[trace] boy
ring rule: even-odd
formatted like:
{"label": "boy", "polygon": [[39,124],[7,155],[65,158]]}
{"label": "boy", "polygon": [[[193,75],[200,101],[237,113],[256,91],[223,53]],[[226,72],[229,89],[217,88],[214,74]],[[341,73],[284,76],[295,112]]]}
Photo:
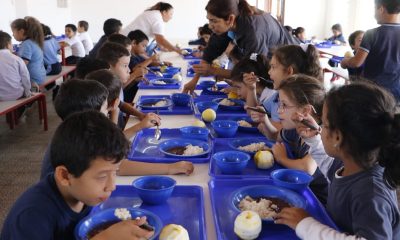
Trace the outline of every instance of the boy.
{"label": "boy", "polygon": [[84,47],[86,56],[87,55],[89,55],[89,53],[93,48],[93,42],[90,36],[87,31],[88,31],[89,25],[87,21],[84,21],[82,20],[78,22],[78,29],[79,37]]}
{"label": "boy", "polygon": [[[26,191],[15,203],[5,221],[0,239],[28,239],[32,240],[39,239],[74,239],[74,228],[79,221],[90,213],[92,207],[106,200],[115,188],[115,176],[121,160],[126,155],[129,144],[120,130],[100,112],[88,111],[71,115],[59,126],[54,135],[51,145],[51,162],[55,170],[54,174],[50,174],[44,179]],[[117,223],[92,238],[93,240],[108,239],[123,239],[148,238],[155,234],[138,227],[145,222],[145,217],[138,220],[128,220]]]}
{"label": "boy", "polygon": [[400,36],[400,23],[399,19],[400,7],[400,0],[375,0],[375,17],[377,21],[381,26],[377,28],[368,30],[364,35],[359,49],[356,53],[354,57],[348,58],[344,58],[341,63],[342,68],[355,68],[359,67],[364,63],[363,77],[374,82],[379,85],[385,88],[393,94],[399,104],[400,100],[400,66],[399,62],[400,50],[400,46],[399,42]]}
{"label": "boy", "polygon": [[112,18],[111,18],[109,19],[108,19],[104,22],[103,27],[104,34],[99,40],[90,52],[89,54],[89,58],[93,59],[96,58],[99,50],[102,46],[107,40],[108,37],[112,34],[117,33],[121,30],[122,24],[120,20]]}
{"label": "boy", "polygon": [[146,49],[149,42],[149,40],[146,34],[140,30],[136,30],[129,32],[129,33],[127,37],[131,40],[132,47],[131,48],[131,57],[129,65],[129,68],[132,69],[140,64],[140,66],[146,67],[152,63],[154,62],[156,65],[159,55],[155,54],[150,57],[146,59],[144,56],[146,56]]}
{"label": "boy", "polygon": [[333,34],[334,35],[327,39],[327,40],[335,43],[336,44],[346,45],[346,41],[344,37],[342,32],[342,28],[340,24],[334,24],[331,29]]}
{"label": "boy", "polygon": [[76,34],[77,30],[76,26],[72,24],[67,24],[65,27],[65,34],[67,37],[64,43],[60,43],[63,47],[68,46],[70,46],[72,55],[66,58],[66,63],[69,64],[76,64],[81,58],[85,57],[85,50],[83,45],[79,38]]}
{"label": "boy", "polygon": [[80,79],[84,79],[86,75],[94,71],[102,69],[109,69],[110,67],[108,63],[102,60],[97,59],[93,59],[87,56],[83,58],[77,63],[75,73],[75,77]]}
{"label": "boy", "polygon": [[29,97],[31,94],[30,90],[31,88],[30,76],[26,65],[22,59],[16,55],[12,54],[12,44],[11,37],[7,32],[0,31],[0,101],[11,101],[16,100],[23,97]]}
{"label": "boy", "polygon": [[[360,47],[361,42],[365,32],[360,30],[353,32],[349,37],[349,44],[353,51],[353,54],[357,54],[356,53]],[[361,75],[364,68],[364,67],[362,64],[360,67],[356,68],[348,68],[349,76],[351,81],[354,81],[359,79]]]}

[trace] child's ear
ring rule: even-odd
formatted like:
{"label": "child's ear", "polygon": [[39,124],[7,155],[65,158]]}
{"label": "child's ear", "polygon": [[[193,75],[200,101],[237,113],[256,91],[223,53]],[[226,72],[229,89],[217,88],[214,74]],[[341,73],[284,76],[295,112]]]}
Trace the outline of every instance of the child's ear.
{"label": "child's ear", "polygon": [[291,66],[290,65],[287,69],[287,74],[290,76],[294,74],[294,68]]}
{"label": "child's ear", "polygon": [[235,26],[234,25],[235,19],[236,18],[235,15],[231,14],[230,14],[227,20],[228,25],[231,27]]}
{"label": "child's ear", "polygon": [[305,114],[313,115],[314,113],[313,106],[309,104],[305,105],[307,106],[302,107],[302,114],[307,115]]}
{"label": "child's ear", "polygon": [[61,165],[55,168],[54,175],[55,178],[58,183],[64,186],[68,186],[70,182],[70,179],[71,175],[70,175],[68,170],[65,166]]}
{"label": "child's ear", "polygon": [[110,111],[117,109],[120,103],[120,99],[118,98],[116,98],[111,104],[111,106],[107,109]]}

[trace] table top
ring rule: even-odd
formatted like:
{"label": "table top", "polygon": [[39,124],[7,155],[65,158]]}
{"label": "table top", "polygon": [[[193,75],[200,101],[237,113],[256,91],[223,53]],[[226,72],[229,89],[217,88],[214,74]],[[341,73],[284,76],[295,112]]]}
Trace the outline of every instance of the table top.
{"label": "table top", "polygon": [[351,51],[352,53],[352,49],[348,46],[339,46],[333,45],[332,47],[328,48],[317,48],[320,53],[331,55],[331,56],[344,57],[344,56],[347,51]]}

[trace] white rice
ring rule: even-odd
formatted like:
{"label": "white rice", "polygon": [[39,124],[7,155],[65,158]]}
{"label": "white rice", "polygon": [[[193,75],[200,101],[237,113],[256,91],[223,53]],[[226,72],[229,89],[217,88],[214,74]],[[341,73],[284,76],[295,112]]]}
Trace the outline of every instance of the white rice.
{"label": "white rice", "polygon": [[128,209],[124,208],[116,208],[114,212],[114,215],[118,218],[122,220],[128,220],[132,218],[132,217]]}
{"label": "white rice", "polygon": [[225,98],[219,102],[220,105],[227,106],[234,106],[235,104],[235,102],[228,100],[230,99]]}
{"label": "white rice", "polygon": [[160,101],[159,101],[152,105],[154,107],[162,107],[166,105],[167,105],[167,101],[163,100],[162,100]]}
{"label": "white rice", "polygon": [[241,120],[237,121],[238,125],[242,127],[252,127],[252,125],[248,122],[244,120]]}
{"label": "white rice", "polygon": [[185,156],[189,156],[196,155],[200,154],[204,152],[204,149],[198,146],[194,146],[190,144],[188,145],[187,145],[185,150],[184,151],[182,155]]}
{"label": "white rice", "polygon": [[257,212],[262,219],[273,219],[277,214],[276,210],[279,208],[269,200],[267,199],[261,198],[259,202],[258,202],[250,197],[251,196],[247,196],[239,202],[239,209],[242,211],[249,210]]}
{"label": "white rice", "polygon": [[238,149],[243,151],[252,152],[256,152],[260,150],[264,150],[269,149],[265,144],[265,142],[257,142],[259,143],[254,143],[244,146],[239,146]]}
{"label": "white rice", "polygon": [[155,83],[154,84],[162,85],[166,85],[166,82],[158,80],[153,82]]}

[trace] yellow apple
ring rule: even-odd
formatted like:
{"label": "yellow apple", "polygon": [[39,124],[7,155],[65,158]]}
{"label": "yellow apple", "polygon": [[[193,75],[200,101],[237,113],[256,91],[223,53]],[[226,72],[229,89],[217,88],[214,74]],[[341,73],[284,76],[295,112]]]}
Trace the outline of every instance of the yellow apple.
{"label": "yellow apple", "polygon": [[344,56],[346,58],[350,58],[354,56],[352,52],[351,51],[347,51]]}
{"label": "yellow apple", "polygon": [[196,119],[192,125],[192,126],[201,127],[206,127],[205,123],[203,121],[199,120]]}
{"label": "yellow apple", "polygon": [[215,120],[216,118],[216,113],[213,109],[209,108],[207,109],[202,112],[202,116],[203,120],[207,122],[211,122]]}
{"label": "yellow apple", "polygon": [[174,75],[173,76],[172,78],[177,80],[178,81],[182,81],[182,76],[178,73]]}
{"label": "yellow apple", "polygon": [[274,164],[274,158],[272,153],[270,152],[272,151],[264,150],[259,150],[254,156],[254,160],[257,167],[258,168],[263,169],[267,169],[271,168]]}
{"label": "yellow apple", "polygon": [[188,232],[183,226],[175,224],[167,224],[162,230],[159,236],[159,239],[162,240],[189,240],[189,236]]}
{"label": "yellow apple", "polygon": [[262,222],[260,217],[256,212],[252,211],[242,211],[236,218],[234,222],[234,231],[237,236],[241,239],[247,240],[256,239],[259,235],[262,229]]}
{"label": "yellow apple", "polygon": [[237,99],[238,97],[237,93],[233,91],[231,91],[230,93],[229,91],[228,98],[233,99]]}

